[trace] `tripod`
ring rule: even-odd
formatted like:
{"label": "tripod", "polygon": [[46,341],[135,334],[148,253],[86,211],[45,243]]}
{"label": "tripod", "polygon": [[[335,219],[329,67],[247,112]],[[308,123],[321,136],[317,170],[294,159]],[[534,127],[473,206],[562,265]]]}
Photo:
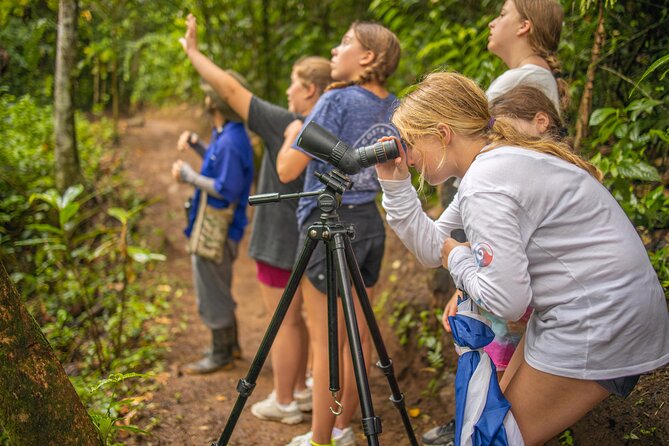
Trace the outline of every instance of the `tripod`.
{"label": "tripod", "polygon": [[[400,391],[393,366],[382,339],[351,244],[351,239],[356,235],[352,226],[341,223],[336,211],[340,207],[342,194],[353,185],[345,174],[336,169],[326,174],[314,173],[326,187],[319,191],[280,195],[276,193],[257,195],[248,198],[251,205],[266,204],[283,200],[317,195],[318,206],[321,211],[320,221],[313,224],[308,228],[306,241],[298,257],[286,287],[247,374],[237,385],[238,397],[219,440],[211,446],[226,446],[247,400],[252,393],[261,370],[318,241],[325,243],[326,255],[326,289],[328,313],[329,388],[334,397],[340,389],[339,379],[337,295],[341,294],[345,321],[362,415],[362,426],[369,446],[379,446],[378,434],[382,431],[380,417],[375,417],[358,328],[349,273],[353,283],[379,358],[377,365],[387,378],[391,392],[390,400],[398,410],[412,446],[418,445],[405,405],[404,396]],[[336,398],[335,403],[340,406]]]}

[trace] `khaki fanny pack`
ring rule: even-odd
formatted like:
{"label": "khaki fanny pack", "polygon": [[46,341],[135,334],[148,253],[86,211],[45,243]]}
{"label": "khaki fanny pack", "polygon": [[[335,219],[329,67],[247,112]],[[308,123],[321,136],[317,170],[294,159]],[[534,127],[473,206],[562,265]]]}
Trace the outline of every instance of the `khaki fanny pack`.
{"label": "khaki fanny pack", "polygon": [[217,209],[207,205],[207,199],[208,195],[205,191],[201,191],[198,210],[189,240],[187,249],[190,254],[194,254],[217,263],[221,263],[224,255],[224,249],[227,239],[229,227],[233,219],[236,206],[232,205],[226,208],[221,209]]}

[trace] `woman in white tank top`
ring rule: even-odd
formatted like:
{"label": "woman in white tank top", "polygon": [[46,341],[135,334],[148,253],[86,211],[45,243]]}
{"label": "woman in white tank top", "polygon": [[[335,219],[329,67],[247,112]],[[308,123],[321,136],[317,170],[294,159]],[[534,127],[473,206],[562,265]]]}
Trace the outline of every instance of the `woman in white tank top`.
{"label": "woman in white tank top", "polygon": [[493,99],[516,86],[527,85],[539,89],[552,101],[559,112],[567,103],[566,83],[561,79],[560,66],[556,56],[557,49],[560,38],[563,16],[562,6],[555,0],[506,0],[498,17],[489,23],[490,33],[488,39],[488,49],[503,61],[509,69],[492,82],[486,93],[489,100]]}

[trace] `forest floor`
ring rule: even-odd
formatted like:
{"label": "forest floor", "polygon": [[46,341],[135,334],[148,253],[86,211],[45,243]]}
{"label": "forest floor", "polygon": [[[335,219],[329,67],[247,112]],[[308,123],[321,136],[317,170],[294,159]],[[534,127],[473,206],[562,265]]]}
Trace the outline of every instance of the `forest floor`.
{"label": "forest floor", "polygon": [[[124,168],[131,182],[146,199],[158,201],[145,212],[144,227],[149,229],[150,246],[163,252],[168,258],[156,270],[175,285],[170,314],[155,323],[169,323],[171,336],[165,372],[159,375],[157,390],[144,396],[145,406],[131,419],[132,423],[142,427],[150,426],[149,436],[135,436],[122,440],[129,445],[208,445],[218,440],[237,397],[236,384],[246,374],[264,333],[271,314],[266,311],[259,295],[254,261],[247,256],[248,235],[242,240],[239,257],[234,265],[233,293],[238,304],[237,313],[241,330],[242,359],[237,361],[235,369],[202,376],[192,376],[181,373],[182,364],[198,359],[210,341],[209,334],[197,315],[189,258],[185,250],[183,202],[191,192],[191,187],[177,184],[171,177],[171,164],[180,157],[199,168],[199,160],[194,153],[178,154],[175,148],[178,136],[185,129],[195,130],[201,135],[209,135],[205,117],[193,109],[184,107],[144,113],[143,120],[134,119],[124,122],[121,146],[124,153]],[[395,365],[395,372],[412,414],[412,421],[418,440],[424,431],[451,418],[454,414],[452,373],[441,379],[442,389],[437,396],[425,396],[425,390],[434,373],[420,356],[417,348],[402,347],[387,322],[393,302],[405,299],[417,299],[426,303],[435,300],[427,286],[427,271],[415,262],[389,230],[379,292],[388,289],[390,297],[379,320],[384,340]],[[628,399],[610,397],[560,439],[551,440],[550,445],[669,445],[669,367],[643,378]],[[230,445],[285,445],[292,437],[310,430],[310,415],[303,423],[292,426],[258,420],[249,411],[249,406],[271,392],[271,366],[268,359],[257,381],[257,385],[236,425]],[[396,409],[388,400],[390,393],[386,379],[378,369],[372,367],[370,383],[375,413],[382,418],[383,432],[379,438],[381,445],[409,445],[408,439]],[[445,363],[452,370],[458,358],[449,347],[451,339],[445,339]],[[353,421],[359,445],[367,444],[357,419]]]}

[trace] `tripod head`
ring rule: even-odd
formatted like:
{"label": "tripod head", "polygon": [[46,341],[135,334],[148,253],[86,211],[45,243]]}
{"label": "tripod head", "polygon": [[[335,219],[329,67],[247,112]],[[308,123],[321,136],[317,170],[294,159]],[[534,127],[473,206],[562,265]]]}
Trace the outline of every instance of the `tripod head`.
{"label": "tripod head", "polygon": [[315,172],[314,174],[319,181],[325,185],[325,189],[316,191],[286,194],[270,193],[254,195],[249,197],[249,204],[254,206],[273,203],[288,199],[298,199],[303,197],[318,196],[317,200],[319,209],[325,213],[331,213],[340,207],[343,194],[352,187],[353,183],[345,173],[338,169],[334,169],[326,173]]}

